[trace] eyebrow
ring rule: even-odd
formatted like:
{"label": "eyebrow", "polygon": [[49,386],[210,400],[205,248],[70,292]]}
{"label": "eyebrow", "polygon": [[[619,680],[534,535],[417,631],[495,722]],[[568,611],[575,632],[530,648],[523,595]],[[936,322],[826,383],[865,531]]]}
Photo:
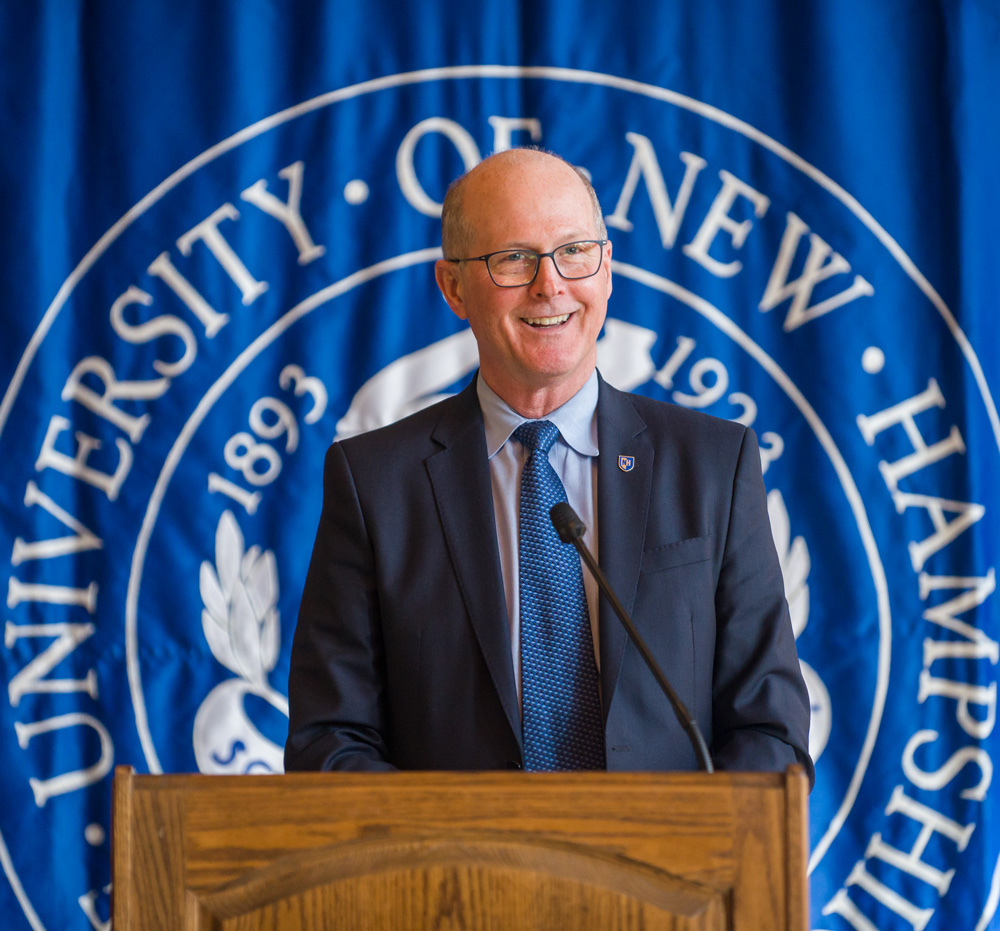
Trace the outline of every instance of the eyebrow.
{"label": "eyebrow", "polygon": [[[552,248],[556,248],[561,245],[581,241],[599,241],[601,237],[596,234],[591,234],[583,232],[568,233],[566,238],[561,238]],[[540,251],[525,241],[513,241],[489,251],[505,251],[517,249],[523,249],[535,252]]]}

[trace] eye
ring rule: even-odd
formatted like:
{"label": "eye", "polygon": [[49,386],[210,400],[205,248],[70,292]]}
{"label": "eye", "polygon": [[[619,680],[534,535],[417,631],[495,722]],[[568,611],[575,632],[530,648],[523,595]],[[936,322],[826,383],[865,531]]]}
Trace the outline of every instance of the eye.
{"label": "eye", "polygon": [[599,259],[599,247],[596,243],[588,241],[577,241],[560,246],[556,251],[556,257],[563,267],[576,270],[583,268],[590,268],[591,264]]}
{"label": "eye", "polygon": [[527,261],[528,257],[526,253],[518,251],[510,251],[499,255],[495,257],[495,262],[499,263],[514,264],[521,264]]}
{"label": "eye", "polygon": [[535,259],[534,253],[521,250],[513,250],[506,252],[494,254],[489,261],[489,266],[492,271],[504,275],[522,275],[526,269],[530,269]]}

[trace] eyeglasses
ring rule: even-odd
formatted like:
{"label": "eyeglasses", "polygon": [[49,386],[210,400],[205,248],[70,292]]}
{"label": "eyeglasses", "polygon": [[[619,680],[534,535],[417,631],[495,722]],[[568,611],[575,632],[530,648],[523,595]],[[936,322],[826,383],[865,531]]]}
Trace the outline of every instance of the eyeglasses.
{"label": "eyeglasses", "polygon": [[494,284],[500,287],[510,288],[530,285],[536,279],[542,257],[550,257],[558,274],[564,279],[573,280],[591,277],[599,271],[603,260],[603,246],[608,243],[608,239],[566,243],[547,253],[539,253],[524,249],[498,251],[475,257],[447,259],[451,262],[483,261]]}

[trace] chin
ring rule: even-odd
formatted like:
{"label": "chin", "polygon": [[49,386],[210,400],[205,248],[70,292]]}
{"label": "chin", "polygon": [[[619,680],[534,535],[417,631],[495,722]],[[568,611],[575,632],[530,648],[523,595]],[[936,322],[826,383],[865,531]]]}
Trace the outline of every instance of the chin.
{"label": "chin", "polygon": [[[531,367],[530,372],[535,381],[549,386],[572,381],[583,374],[583,366],[579,364],[551,364]],[[588,367],[582,381],[589,375],[590,370]]]}

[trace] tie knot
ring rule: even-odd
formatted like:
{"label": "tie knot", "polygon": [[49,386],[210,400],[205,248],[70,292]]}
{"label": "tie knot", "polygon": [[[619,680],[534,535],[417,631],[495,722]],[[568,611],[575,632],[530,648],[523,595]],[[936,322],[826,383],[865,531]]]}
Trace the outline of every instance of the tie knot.
{"label": "tie knot", "polygon": [[536,420],[523,422],[515,431],[514,435],[526,448],[546,454],[560,435],[559,430],[552,422],[546,420],[540,421]]}

